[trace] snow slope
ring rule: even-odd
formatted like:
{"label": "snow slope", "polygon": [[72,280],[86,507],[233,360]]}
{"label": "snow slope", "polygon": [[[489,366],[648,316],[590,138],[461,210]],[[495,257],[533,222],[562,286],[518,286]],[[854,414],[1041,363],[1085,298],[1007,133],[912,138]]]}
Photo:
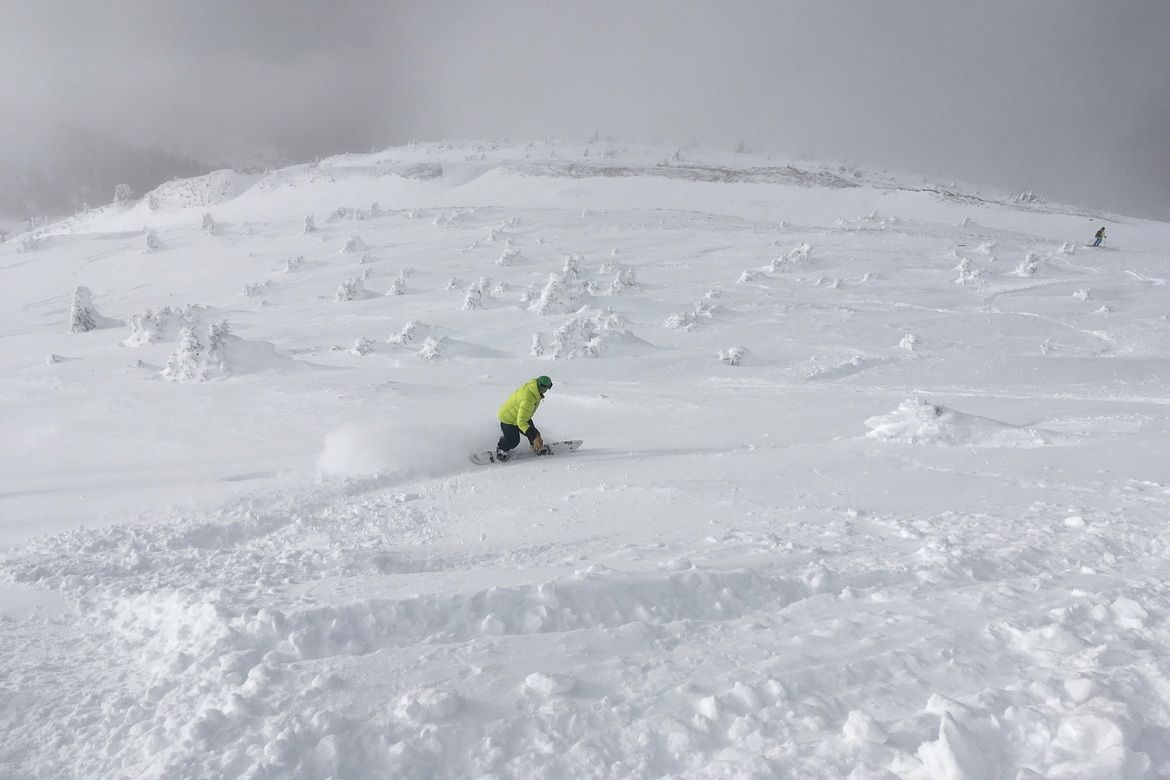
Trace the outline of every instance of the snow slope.
{"label": "snow slope", "polygon": [[[986,195],[849,168],[604,143],[502,145],[450,142],[338,157],[250,178],[219,174],[164,186],[153,198],[97,209],[0,245],[0,576],[0,776],[16,777],[462,778],[466,777],[1133,778],[1170,776],[1170,603],[1167,517],[1170,506],[1170,225]],[[536,420],[548,438],[583,437],[579,453],[476,468],[466,455],[495,441],[497,404],[522,381],[545,372],[556,382]],[[98,322],[124,325],[70,333],[72,292],[89,288]],[[1103,223],[1115,245],[1096,251],[1083,243]]]}

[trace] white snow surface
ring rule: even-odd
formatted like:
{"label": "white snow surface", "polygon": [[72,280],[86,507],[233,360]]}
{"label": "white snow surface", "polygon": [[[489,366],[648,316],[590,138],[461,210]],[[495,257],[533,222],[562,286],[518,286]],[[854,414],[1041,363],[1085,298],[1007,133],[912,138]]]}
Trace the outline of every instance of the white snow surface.
{"label": "white snow surface", "polygon": [[[136,778],[1156,778],[1170,775],[1170,226],[851,169],[733,154],[599,143],[417,144],[244,177],[224,172],[163,187],[151,199],[99,208],[0,245],[0,776]],[[478,468],[466,457],[495,443],[497,407],[517,385],[541,373],[556,383],[536,416],[545,438],[584,438],[578,453]],[[71,294],[82,285],[112,327],[69,333]],[[166,381],[170,359],[195,361],[188,381]],[[1112,239],[1108,251],[1083,246],[1102,223]],[[160,249],[143,253],[143,230],[157,231]],[[187,330],[209,351],[178,349]],[[334,300],[347,279],[364,294]]]}

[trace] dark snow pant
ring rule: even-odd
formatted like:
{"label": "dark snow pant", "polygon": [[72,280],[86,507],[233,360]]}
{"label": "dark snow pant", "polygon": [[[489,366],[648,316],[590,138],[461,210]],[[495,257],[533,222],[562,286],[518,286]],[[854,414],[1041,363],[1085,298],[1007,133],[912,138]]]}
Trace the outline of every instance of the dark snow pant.
{"label": "dark snow pant", "polygon": [[497,448],[506,452],[511,450],[518,446],[521,435],[525,435],[530,443],[539,435],[539,432],[533,424],[531,420],[528,420],[528,432],[522,433],[519,427],[511,424],[501,422],[500,426],[503,434],[497,443]]}
{"label": "dark snow pant", "polygon": [[1100,237],[1096,237],[1094,242],[1092,246],[1096,247],[1100,246],[1102,242],[1102,238]]}

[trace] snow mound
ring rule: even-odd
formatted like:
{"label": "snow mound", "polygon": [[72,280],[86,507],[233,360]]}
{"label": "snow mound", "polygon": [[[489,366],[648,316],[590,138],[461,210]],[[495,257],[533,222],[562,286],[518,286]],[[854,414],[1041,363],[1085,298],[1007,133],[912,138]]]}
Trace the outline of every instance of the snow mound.
{"label": "snow mound", "polygon": [[1015,447],[1036,447],[1051,443],[1054,434],[1024,426],[1018,426],[975,415],[967,414],[919,399],[908,399],[900,404],[898,408],[889,414],[871,417],[864,422],[870,429],[866,436],[873,439],[919,444]]}
{"label": "snow mound", "polygon": [[252,187],[261,177],[257,175],[241,173],[228,169],[221,169],[202,176],[166,182],[147,194],[142,201],[151,212],[166,209],[181,209],[213,206],[233,199]]}

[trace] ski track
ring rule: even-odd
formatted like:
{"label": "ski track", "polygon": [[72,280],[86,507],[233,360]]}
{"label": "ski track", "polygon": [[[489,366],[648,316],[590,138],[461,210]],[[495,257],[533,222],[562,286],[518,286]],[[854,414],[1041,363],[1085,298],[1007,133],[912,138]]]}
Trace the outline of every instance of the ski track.
{"label": "ski track", "polygon": [[[1085,214],[902,185],[888,177],[715,154],[672,167],[664,150],[622,146],[602,162],[573,145],[514,147],[452,143],[342,156],[244,181],[222,176],[165,185],[165,209],[111,205],[45,228],[34,276],[13,242],[0,247],[0,289],[13,290],[0,333],[4,425],[15,445],[2,455],[0,583],[0,775],[6,777],[497,778],[1149,778],[1170,776],[1170,510],[1166,290],[1157,272],[1170,228],[1133,221],[1120,261],[1089,269],[1061,256],[1085,236]],[[487,467],[466,465],[466,452],[492,443],[497,402],[521,380],[540,372],[556,382],[537,419],[550,438],[583,437],[580,452]],[[183,326],[203,335],[224,315],[244,349],[196,366],[206,381],[162,381]],[[124,346],[127,328],[66,334],[72,285],[90,285],[100,314],[125,320],[168,303],[176,310],[139,323],[142,347]],[[4,612],[7,589],[47,595],[39,606]],[[1027,251],[1041,254],[1034,281],[1007,282]],[[377,294],[335,300],[347,277]],[[957,285],[950,252],[978,271]],[[141,224],[157,230],[163,248],[146,253]],[[1023,294],[1029,312],[992,309]],[[203,212],[214,214],[214,235],[196,230]]]}

